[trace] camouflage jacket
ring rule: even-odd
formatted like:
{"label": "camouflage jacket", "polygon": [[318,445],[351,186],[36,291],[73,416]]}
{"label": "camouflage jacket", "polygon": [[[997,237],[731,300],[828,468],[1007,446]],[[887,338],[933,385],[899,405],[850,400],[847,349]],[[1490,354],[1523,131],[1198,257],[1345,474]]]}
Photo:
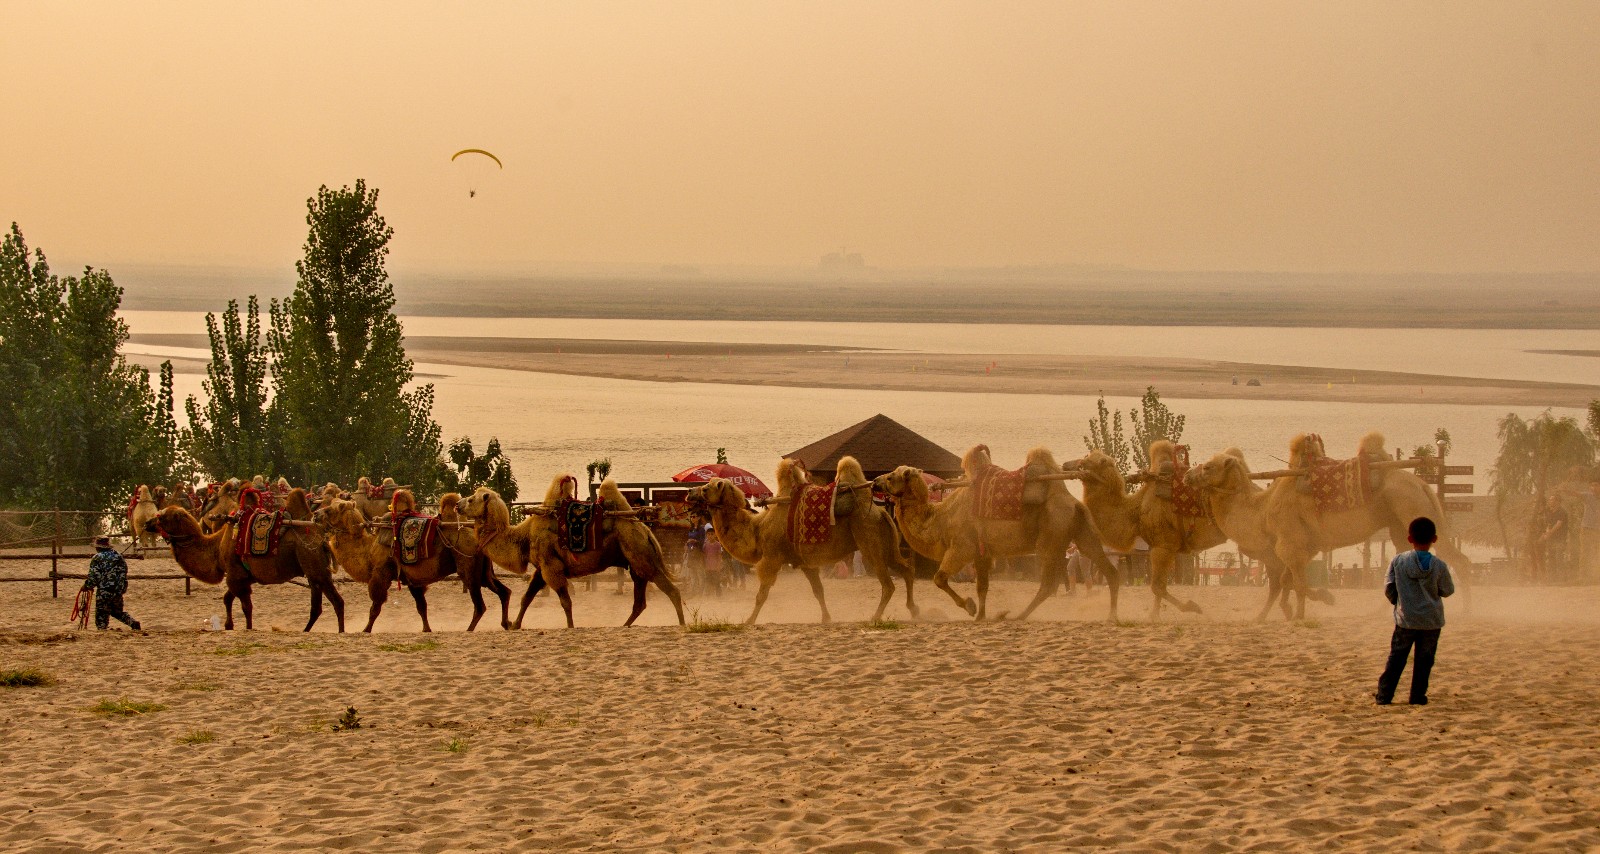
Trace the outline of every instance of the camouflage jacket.
{"label": "camouflage jacket", "polygon": [[115,596],[123,593],[127,590],[128,567],[122,555],[113,549],[100,549],[91,560],[87,576],[84,585],[85,589],[97,589],[100,596]]}

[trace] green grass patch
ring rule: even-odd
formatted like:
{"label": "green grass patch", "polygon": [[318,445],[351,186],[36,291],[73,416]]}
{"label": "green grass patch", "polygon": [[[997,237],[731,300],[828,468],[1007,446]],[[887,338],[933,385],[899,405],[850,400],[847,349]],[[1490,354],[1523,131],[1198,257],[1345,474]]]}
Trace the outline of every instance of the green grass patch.
{"label": "green grass patch", "polygon": [[125,717],[141,716],[165,710],[169,707],[163,704],[133,701],[125,697],[114,699],[103,699],[89,710],[97,714],[108,717],[116,716]]}
{"label": "green grass patch", "polygon": [[442,743],[441,749],[446,752],[458,754],[468,751],[469,743],[464,737],[456,736]]}
{"label": "green grass patch", "polygon": [[271,648],[266,644],[253,641],[248,641],[227,646],[223,646],[213,650],[213,654],[223,656],[240,656],[249,655],[259,651],[269,650]]}
{"label": "green grass patch", "polygon": [[196,730],[179,737],[177,741],[181,744],[193,745],[210,743],[216,741],[216,734],[207,730]]}
{"label": "green grass patch", "polygon": [[0,687],[26,687],[47,686],[54,683],[54,678],[47,673],[36,668],[26,668],[0,671]]}
{"label": "green grass patch", "polygon": [[381,644],[377,647],[380,651],[410,653],[436,650],[442,645],[436,640],[428,638],[412,643],[395,643]]}
{"label": "green grass patch", "polygon": [[693,614],[691,619],[685,627],[686,633],[715,633],[743,631],[746,627],[744,624],[732,622],[719,616],[703,616],[697,609]]}
{"label": "green grass patch", "polygon": [[865,628],[872,631],[896,631],[903,628],[903,624],[895,620],[883,619],[868,620],[864,625]]}

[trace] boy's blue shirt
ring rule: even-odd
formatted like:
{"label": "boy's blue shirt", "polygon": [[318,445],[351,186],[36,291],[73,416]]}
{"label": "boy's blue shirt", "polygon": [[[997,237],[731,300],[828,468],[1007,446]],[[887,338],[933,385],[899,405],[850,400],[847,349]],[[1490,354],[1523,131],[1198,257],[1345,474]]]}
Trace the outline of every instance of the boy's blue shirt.
{"label": "boy's blue shirt", "polygon": [[1443,560],[1428,552],[1412,550],[1395,556],[1389,567],[1385,584],[1385,595],[1394,606],[1395,625],[1408,629],[1421,630],[1442,629],[1445,623],[1442,599],[1453,594],[1454,586],[1448,565]]}

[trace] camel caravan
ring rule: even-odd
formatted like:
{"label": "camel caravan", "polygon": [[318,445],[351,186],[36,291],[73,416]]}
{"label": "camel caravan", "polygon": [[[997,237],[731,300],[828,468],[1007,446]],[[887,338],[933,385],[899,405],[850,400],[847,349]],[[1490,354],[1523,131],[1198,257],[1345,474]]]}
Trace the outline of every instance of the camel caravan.
{"label": "camel caravan", "polygon": [[[1371,432],[1349,460],[1328,459],[1320,436],[1305,433],[1291,440],[1288,470],[1253,473],[1237,448],[1191,465],[1188,448],[1162,439],[1149,445],[1147,470],[1125,478],[1113,460],[1097,450],[1062,465],[1046,447],[1034,448],[1014,471],[995,464],[986,445],[973,446],[961,459],[961,478],[945,482],[907,465],[868,480],[856,458],[844,456],[826,484],[792,458],[777,464],[775,495],[752,502],[731,479],[713,478],[688,490],[683,498],[694,517],[709,523],[724,550],[753,569],[759,585],[746,624],[755,624],[783,567],[794,567],[807,579],[824,623],[831,621],[821,574],[856,555],[882,586],[873,620],[882,620],[901,580],[906,612],[917,618],[913,554],[937,564],[932,583],[973,619],[985,620],[994,559],[1033,555],[1039,566],[1039,589],[1014,619],[1028,618],[1058,587],[1072,545],[1107,583],[1110,619],[1116,620],[1120,574],[1106,549],[1127,554],[1140,539],[1149,546],[1153,621],[1165,605],[1194,614],[1202,608],[1169,590],[1176,559],[1230,542],[1265,567],[1268,595],[1256,618],[1263,621],[1277,603],[1286,619],[1303,619],[1307,599],[1332,604],[1330,592],[1308,587],[1307,566],[1322,551],[1363,543],[1382,531],[1402,550],[1410,520],[1426,515],[1441,526],[1440,554],[1469,578],[1473,564],[1450,544],[1441,502],[1415,470],[1430,465],[1427,459],[1391,460],[1381,434]],[[660,519],[651,505],[634,507],[608,477],[587,501],[577,496],[578,479],[562,473],[514,525],[512,508],[491,488],[441,496],[436,515],[425,514],[409,486],[362,478],[350,492],[329,482],[314,494],[260,477],[169,489],[141,486],[128,502],[127,517],[142,549],[164,537],[181,569],[203,583],[223,586],[228,629],[238,600],[248,629],[253,627],[252,588],[259,584],[297,583],[310,589],[309,632],[328,601],[343,632],[345,603],[334,582],[337,569],[367,587],[371,607],[364,630],[371,633],[393,587],[407,589],[428,632],[427,589],[448,578],[459,582],[473,603],[472,632],[487,611],[485,588],[499,599],[501,629],[520,629],[534,597],[548,587],[560,601],[568,627],[575,626],[571,582],[617,567],[633,581],[632,625],[644,611],[652,584],[672,603],[679,625],[686,623],[679,579],[652,527]],[[516,616],[510,617],[511,590],[496,572],[529,579]],[[977,596],[958,593],[950,582],[970,566]],[[1082,501],[1068,490],[1069,481],[1081,481]]]}

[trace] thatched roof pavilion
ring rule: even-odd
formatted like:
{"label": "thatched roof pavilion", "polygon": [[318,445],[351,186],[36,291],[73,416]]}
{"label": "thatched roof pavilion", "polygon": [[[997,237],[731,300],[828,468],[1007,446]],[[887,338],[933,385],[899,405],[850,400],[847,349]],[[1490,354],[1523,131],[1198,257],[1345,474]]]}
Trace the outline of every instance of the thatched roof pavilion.
{"label": "thatched roof pavilion", "polygon": [[887,473],[902,465],[909,465],[944,478],[960,476],[960,457],[881,413],[866,420],[789,453],[787,457],[799,460],[820,480],[830,480],[840,457],[855,456],[868,478]]}

